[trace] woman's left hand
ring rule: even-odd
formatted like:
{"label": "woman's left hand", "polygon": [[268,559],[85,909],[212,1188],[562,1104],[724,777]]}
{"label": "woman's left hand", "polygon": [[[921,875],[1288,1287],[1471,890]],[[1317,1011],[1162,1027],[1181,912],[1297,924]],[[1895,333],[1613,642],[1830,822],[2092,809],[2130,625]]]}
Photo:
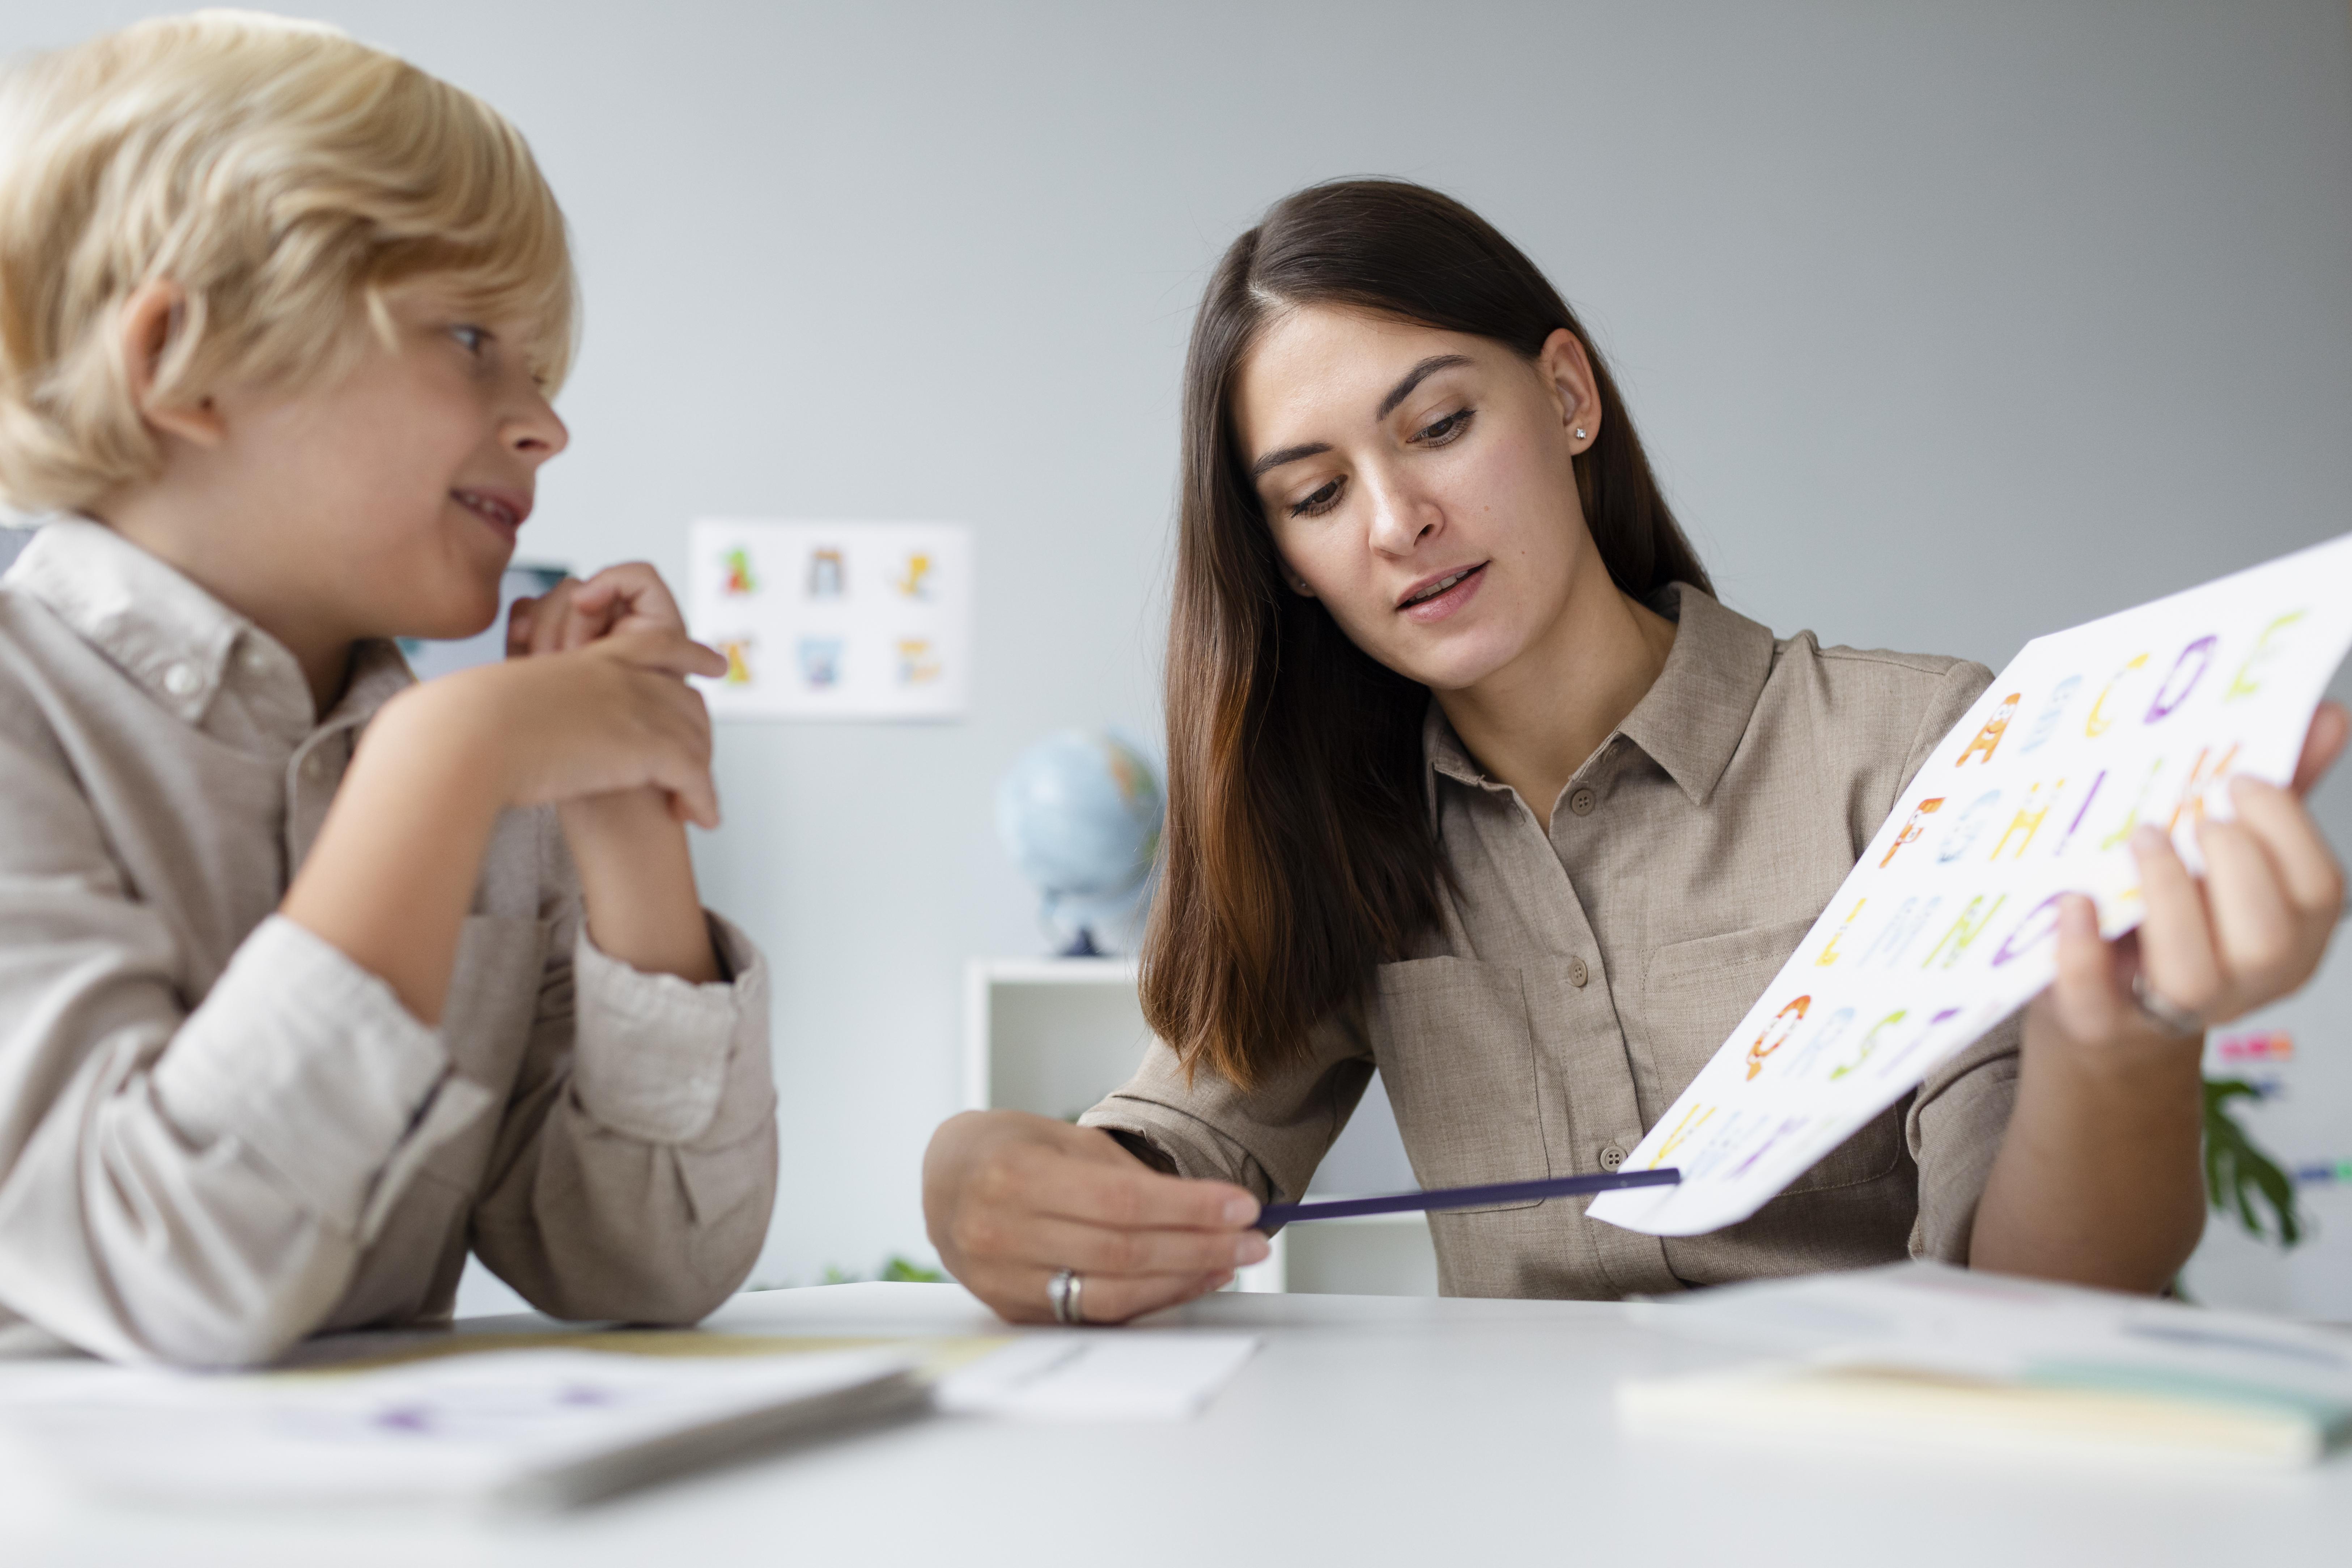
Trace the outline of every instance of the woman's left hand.
{"label": "woman's left hand", "polygon": [[2345,878],[2301,800],[2345,746],[2352,714],[2330,702],[2315,715],[2290,788],[2242,778],[2231,783],[2234,821],[2203,820],[2196,830],[2207,873],[2194,879],[2163,832],[2144,826],[2133,842],[2146,902],[2142,926],[2112,942],[2101,940],[2092,900],[2072,894],[2061,904],[2056,979],[2027,1009],[2015,1101],[1972,1223],[1969,1263],[1978,1268],[2126,1290],[2161,1290],[2194,1250],[2204,1226],[2206,1194],[2201,1166],[2203,1031],[2291,993],[2314,973],[2340,916]]}
{"label": "woman's left hand", "polygon": [[2330,701],[2315,713],[2294,781],[2287,789],[2245,776],[2229,782],[2235,820],[2203,819],[2194,832],[2207,868],[2202,880],[2192,876],[2165,832],[2144,824],[2131,841],[2141,876],[2146,911],[2139,931],[2109,943],[2099,939],[2090,900],[2072,895],[2061,908],[2057,978],[2029,1016],[2028,1036],[2054,1034],[2081,1049],[2150,1047],[2198,1037],[2198,1031],[2169,1030],[2137,1001],[2133,981],[2205,1026],[2225,1023],[2294,992],[2315,973],[2341,914],[2345,875],[2301,799],[2339,755],[2352,729],[2352,713]]}

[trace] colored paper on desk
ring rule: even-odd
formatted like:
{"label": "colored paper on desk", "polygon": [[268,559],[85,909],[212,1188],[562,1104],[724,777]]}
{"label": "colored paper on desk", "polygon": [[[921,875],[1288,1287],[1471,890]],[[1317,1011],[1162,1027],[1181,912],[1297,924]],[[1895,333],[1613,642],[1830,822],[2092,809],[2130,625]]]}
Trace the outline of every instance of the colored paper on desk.
{"label": "colored paper on desk", "polygon": [[1903,1440],[2025,1456],[2194,1459],[2199,1463],[2257,1468],[2306,1465],[2352,1439],[2352,1334],[2132,1296],[1915,1263],[1735,1286],[1632,1305],[1644,1325],[1711,1342],[1778,1352],[1775,1361],[1620,1385],[1620,1415],[1633,1429],[1672,1436],[1874,1447]]}
{"label": "colored paper on desk", "polygon": [[1632,1152],[1624,1169],[1679,1166],[1678,1186],[1602,1194],[1587,1213],[1628,1229],[1668,1237],[1706,1233],[1745,1219],[1894,1101],[2045,987],[2055,974],[2055,918],[2063,893],[2090,894],[2110,938],[2137,926],[2143,910],[2128,840],[2143,822],[2168,830],[2193,870],[2201,866],[2192,835],[2200,817],[2231,815],[2225,781],[2239,773],[2283,784],[2291,778],[2311,716],[2352,638],[2352,535],[2028,644],[1930,754],[1821,918],[1723,1046]]}

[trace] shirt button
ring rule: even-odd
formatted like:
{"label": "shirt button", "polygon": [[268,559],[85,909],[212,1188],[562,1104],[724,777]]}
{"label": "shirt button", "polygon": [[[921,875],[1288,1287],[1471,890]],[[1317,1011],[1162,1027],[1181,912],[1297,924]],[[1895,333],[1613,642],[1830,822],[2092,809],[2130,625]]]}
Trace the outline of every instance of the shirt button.
{"label": "shirt button", "polygon": [[1571,793],[1568,804],[1572,814],[1580,817],[1591,814],[1597,803],[1597,795],[1590,786],[1580,786]]}
{"label": "shirt button", "polygon": [[1579,988],[1584,987],[1589,983],[1590,972],[1587,963],[1580,957],[1572,957],[1568,967],[1568,974],[1572,985]]}
{"label": "shirt button", "polygon": [[1604,1171],[1613,1173],[1619,1170],[1624,1163],[1627,1158],[1627,1151],[1618,1145],[1612,1143],[1603,1147],[1599,1153],[1599,1163]]}
{"label": "shirt button", "polygon": [[257,676],[268,673],[270,664],[268,650],[257,642],[248,642],[241,651],[241,662],[247,672]]}
{"label": "shirt button", "polygon": [[172,664],[163,674],[163,683],[167,692],[176,697],[188,697],[196,692],[202,685],[202,676],[193,665],[183,662]]}

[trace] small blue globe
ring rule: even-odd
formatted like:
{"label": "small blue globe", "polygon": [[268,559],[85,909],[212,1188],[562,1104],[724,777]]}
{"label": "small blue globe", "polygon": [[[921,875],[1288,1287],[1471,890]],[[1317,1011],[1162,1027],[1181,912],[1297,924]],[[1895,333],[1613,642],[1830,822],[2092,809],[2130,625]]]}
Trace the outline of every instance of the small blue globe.
{"label": "small blue globe", "polygon": [[1152,763],[1135,747],[1112,734],[1068,731],[1050,735],[1023,753],[999,783],[996,800],[998,834],[1015,864],[1045,894],[1045,921],[1069,952],[1084,954],[1124,947],[1147,894],[1165,807]]}

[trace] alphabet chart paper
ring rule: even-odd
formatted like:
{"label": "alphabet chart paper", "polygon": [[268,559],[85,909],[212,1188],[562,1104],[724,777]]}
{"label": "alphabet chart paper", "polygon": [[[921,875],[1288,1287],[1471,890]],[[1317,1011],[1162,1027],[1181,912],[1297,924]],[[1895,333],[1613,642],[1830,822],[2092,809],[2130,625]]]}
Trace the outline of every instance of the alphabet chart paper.
{"label": "alphabet chart paper", "polygon": [[2200,816],[2231,815],[2224,780],[2240,773],[2283,784],[2291,778],[2311,716],[2352,639],[2352,534],[2279,560],[2028,644],[1928,757],[1821,918],[1736,1030],[1628,1158],[1625,1169],[1680,1167],[1681,1185],[1603,1193],[1587,1210],[1594,1218],[1653,1235],[1701,1235],[1746,1218],[1941,1064],[2042,990],[2054,977],[2057,901],[2070,890],[2092,896],[2110,938],[2137,926],[2144,912],[2128,838],[2142,822],[2165,827],[2194,871],[2202,869],[2192,835]]}
{"label": "alphabet chart paper", "polygon": [[698,682],[715,718],[947,720],[968,709],[973,552],[970,528],[960,523],[791,521],[709,520],[691,527],[690,619],[694,635],[728,658],[725,675]]}

